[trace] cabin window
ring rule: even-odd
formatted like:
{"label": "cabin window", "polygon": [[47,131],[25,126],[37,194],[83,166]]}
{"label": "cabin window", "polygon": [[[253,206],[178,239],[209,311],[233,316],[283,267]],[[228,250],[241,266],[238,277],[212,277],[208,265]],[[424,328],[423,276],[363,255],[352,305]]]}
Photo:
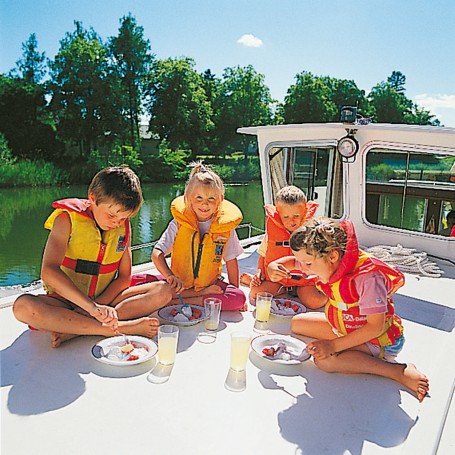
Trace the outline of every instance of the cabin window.
{"label": "cabin window", "polygon": [[340,219],[343,215],[343,179],[342,164],[334,147],[323,147],[287,146],[285,147],[272,147],[269,151],[270,169],[273,194],[274,198],[279,189],[287,185],[294,185],[300,188],[305,192],[307,199],[317,202],[319,206],[316,214]]}
{"label": "cabin window", "polygon": [[369,223],[431,234],[448,235],[448,214],[455,209],[455,156],[442,153],[424,153],[402,150],[385,150],[373,149],[366,154],[366,217]]}

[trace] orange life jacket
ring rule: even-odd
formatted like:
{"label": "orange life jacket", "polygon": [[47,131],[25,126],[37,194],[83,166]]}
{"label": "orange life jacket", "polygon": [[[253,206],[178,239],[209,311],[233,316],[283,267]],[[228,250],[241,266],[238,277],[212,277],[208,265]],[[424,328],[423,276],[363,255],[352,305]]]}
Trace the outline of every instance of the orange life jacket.
{"label": "orange life jacket", "polygon": [[385,318],[385,330],[380,336],[370,341],[371,343],[382,346],[392,345],[403,334],[403,327],[400,318],[394,313],[394,305],[390,295],[396,292],[404,283],[404,276],[400,271],[367,254],[359,249],[353,226],[351,221],[342,221],[341,225],[348,235],[347,247],[339,267],[328,283],[317,282],[317,286],[329,299],[325,308],[325,313],[328,321],[341,337],[365,325],[367,321],[365,315],[361,315],[358,302],[359,296],[355,288],[354,279],[360,275],[375,272],[381,273],[385,278],[388,291],[387,311]]}
{"label": "orange life jacket", "polygon": [[[267,271],[268,264],[280,258],[287,256],[292,256],[292,251],[289,244],[290,232],[284,226],[275,205],[265,205],[266,217],[267,248],[264,260],[264,272],[266,279],[270,281]],[[301,278],[300,280],[289,278],[285,278],[279,282],[285,287],[315,285],[315,279],[308,280]],[[307,210],[305,216],[305,222],[311,219],[317,210],[318,204],[311,201],[306,202]],[[291,273],[295,272],[296,275],[301,276],[302,274],[301,270],[293,270]]]}
{"label": "orange life jacket", "polygon": [[[54,202],[51,206],[55,209],[45,222],[44,227],[51,230],[55,220],[62,212],[66,212],[70,217],[71,225],[71,232],[64,258],[60,267],[61,269],[85,295],[95,298],[103,292],[116,276],[120,261],[126,249],[130,236],[130,224],[129,220],[117,228],[105,231],[101,231],[98,227],[89,208],[90,204],[89,200],[72,198]],[[45,289],[49,294],[55,292],[46,284]]]}

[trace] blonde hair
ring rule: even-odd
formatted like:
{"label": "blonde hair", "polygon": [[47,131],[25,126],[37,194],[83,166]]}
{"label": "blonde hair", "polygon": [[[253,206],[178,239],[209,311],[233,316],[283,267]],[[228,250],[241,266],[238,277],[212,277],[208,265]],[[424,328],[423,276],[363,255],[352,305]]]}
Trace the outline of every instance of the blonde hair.
{"label": "blonde hair", "polygon": [[111,201],[122,206],[127,211],[131,211],[133,217],[139,210],[143,201],[142,191],[139,179],[135,173],[126,165],[104,168],[95,175],[88,189],[88,193],[92,193],[95,196],[96,204],[106,203]]}
{"label": "blonde hair", "polygon": [[322,217],[311,220],[293,232],[290,238],[290,246],[293,251],[305,250],[306,253],[312,256],[324,257],[333,251],[339,251],[342,257],[346,250],[347,240],[347,235],[345,231],[338,222],[328,218]]}
{"label": "blonde hair", "polygon": [[289,185],[280,189],[277,193],[275,199],[275,204],[281,203],[284,204],[296,204],[304,202],[306,203],[307,199],[305,193],[301,189],[296,186]]}
{"label": "blonde hair", "polygon": [[188,165],[193,168],[190,173],[189,177],[186,183],[185,192],[185,196],[191,192],[197,184],[209,186],[219,192],[220,199],[224,196],[225,190],[224,185],[220,177],[208,166],[204,165],[202,161],[194,162]]}

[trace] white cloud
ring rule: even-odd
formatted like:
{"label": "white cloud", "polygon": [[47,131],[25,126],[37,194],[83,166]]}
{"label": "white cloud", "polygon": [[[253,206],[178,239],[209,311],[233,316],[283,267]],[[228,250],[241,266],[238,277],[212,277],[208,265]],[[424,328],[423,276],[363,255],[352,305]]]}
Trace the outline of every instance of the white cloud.
{"label": "white cloud", "polygon": [[258,38],[251,34],[244,34],[242,37],[237,40],[237,43],[242,44],[247,47],[255,47],[257,48],[262,46],[263,44],[262,40]]}
{"label": "white cloud", "polygon": [[431,109],[436,108],[440,108],[455,109],[455,95],[438,95],[434,96],[425,94],[415,95],[415,101],[419,104]]}
{"label": "white cloud", "polygon": [[443,125],[448,126],[455,127],[455,95],[440,94],[436,95],[421,94],[414,96],[414,100],[418,105],[427,109],[431,112],[436,115]]}

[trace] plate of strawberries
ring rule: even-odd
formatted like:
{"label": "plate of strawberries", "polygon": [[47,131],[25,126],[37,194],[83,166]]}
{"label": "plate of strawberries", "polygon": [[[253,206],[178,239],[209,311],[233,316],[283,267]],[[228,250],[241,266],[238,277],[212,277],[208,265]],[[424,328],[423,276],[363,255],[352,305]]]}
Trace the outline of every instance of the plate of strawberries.
{"label": "plate of strawberries", "polygon": [[174,305],[170,305],[162,308],[158,311],[158,316],[166,322],[180,326],[189,326],[197,324],[202,321],[204,321],[207,317],[206,318],[204,307],[197,305],[185,305],[178,304]]}
{"label": "plate of strawberries", "polygon": [[270,311],[272,315],[288,318],[292,317],[298,314],[306,312],[306,307],[301,303],[297,301],[289,299],[283,298],[275,298],[272,302]]}
{"label": "plate of strawberries", "polygon": [[294,365],[299,364],[309,359],[310,355],[306,348],[306,343],[301,340],[291,336],[276,334],[268,334],[259,336],[253,339],[251,343],[251,347],[254,352],[261,357],[272,362],[287,365]]}

